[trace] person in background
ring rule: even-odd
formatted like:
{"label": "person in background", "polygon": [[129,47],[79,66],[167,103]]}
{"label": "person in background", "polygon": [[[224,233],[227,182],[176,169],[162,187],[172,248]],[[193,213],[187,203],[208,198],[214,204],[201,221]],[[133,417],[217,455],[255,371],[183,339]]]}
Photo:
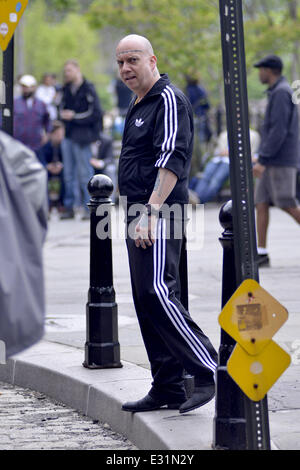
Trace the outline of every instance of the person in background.
{"label": "person in background", "polygon": [[53,82],[53,75],[49,73],[45,73],[42,79],[42,83],[37,87],[36,93],[36,97],[45,103],[47,107],[51,120],[57,120],[57,108],[55,104],[56,90]]}
{"label": "person in background", "polygon": [[49,210],[51,210],[53,206],[57,207],[59,211],[63,210],[64,185],[63,176],[63,169],[61,145],[65,135],[65,129],[63,123],[60,121],[53,121],[50,137],[48,142],[38,150],[37,155],[40,161],[48,171],[48,188]]}
{"label": "person in background", "polygon": [[270,262],[267,246],[267,235],[269,223],[269,212],[270,206],[275,206],[287,212],[299,225],[300,221],[300,207],[296,197],[296,189],[297,167],[299,163],[299,123],[298,110],[292,99],[293,91],[285,77],[282,75],[283,65],[281,58],[275,55],[268,55],[254,65],[259,71],[259,80],[267,86],[268,102],[261,134],[261,144],[258,151],[258,159],[253,169],[256,180],[255,198],[257,221],[259,266],[268,266]]}
{"label": "person in background", "polygon": [[61,215],[61,219],[67,219],[74,218],[75,186],[74,182],[78,179],[78,183],[82,198],[83,212],[82,219],[89,219],[90,215],[87,207],[90,197],[87,188],[88,181],[94,174],[94,170],[90,162],[92,157],[91,148],[91,144],[98,139],[99,133],[102,128],[102,112],[99,99],[93,84],[84,77],[77,61],[73,60],[68,60],[64,66],[64,86],[62,92],[62,98],[59,107],[59,111],[60,119],[65,123],[66,136],[62,143],[62,150],[64,170],[65,195],[64,200],[65,212]]}
{"label": "person in background", "polygon": [[187,76],[186,79],[187,83],[186,90],[186,94],[190,101],[193,109],[195,122],[195,129],[198,135],[199,143],[206,143],[210,141],[212,134],[209,123],[208,113],[210,106],[207,93],[203,86],[199,85],[199,80],[196,78]]}
{"label": "person in background", "polygon": [[31,75],[23,75],[19,81],[21,88],[21,96],[14,100],[14,137],[35,152],[48,140],[48,135],[51,128],[51,123],[49,113],[44,102],[39,99],[35,96],[37,85],[36,79]]}
{"label": "person in background", "polygon": [[[192,178],[189,187],[190,203],[195,204],[206,203],[215,199],[225,183],[229,179],[230,171],[230,167],[228,141],[227,131],[223,131],[218,138],[217,145],[214,152],[214,156],[206,163],[203,173],[200,178],[196,176]],[[254,159],[257,153],[260,140],[259,133],[251,129],[250,130],[251,151]]]}

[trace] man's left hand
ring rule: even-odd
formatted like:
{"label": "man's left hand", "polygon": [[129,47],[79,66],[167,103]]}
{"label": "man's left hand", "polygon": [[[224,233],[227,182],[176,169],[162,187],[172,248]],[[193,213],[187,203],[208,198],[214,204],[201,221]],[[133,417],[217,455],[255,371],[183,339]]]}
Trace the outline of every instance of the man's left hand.
{"label": "man's left hand", "polygon": [[136,247],[141,247],[144,249],[151,246],[155,243],[155,234],[157,219],[155,215],[150,216],[146,214],[142,214],[142,215],[135,229],[135,243]]}

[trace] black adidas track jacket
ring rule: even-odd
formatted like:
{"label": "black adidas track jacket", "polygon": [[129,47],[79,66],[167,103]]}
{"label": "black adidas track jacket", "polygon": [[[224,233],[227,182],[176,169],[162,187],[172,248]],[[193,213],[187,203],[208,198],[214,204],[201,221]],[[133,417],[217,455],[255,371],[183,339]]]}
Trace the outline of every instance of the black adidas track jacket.
{"label": "black adidas track jacket", "polygon": [[151,195],[159,168],[165,168],[175,173],[178,178],[176,186],[165,202],[169,204],[178,203],[184,204],[188,202],[188,182],[193,146],[193,115],[191,105],[184,93],[170,83],[168,76],[164,73],[142,100],[134,106],[135,99],[131,102],[126,118],[119,164],[119,191],[121,196],[126,196],[128,204],[148,202]]}

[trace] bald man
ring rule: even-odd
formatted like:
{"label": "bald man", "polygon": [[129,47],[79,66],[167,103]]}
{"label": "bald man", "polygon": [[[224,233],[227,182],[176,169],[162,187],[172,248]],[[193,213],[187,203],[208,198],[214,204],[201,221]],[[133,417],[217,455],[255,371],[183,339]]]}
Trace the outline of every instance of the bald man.
{"label": "bald man", "polygon": [[[193,146],[193,115],[190,103],[182,92],[172,85],[167,75],[160,75],[157,66],[157,59],[147,38],[131,34],[120,41],[115,52],[121,79],[135,94],[126,117],[119,167],[119,189],[122,199],[126,198],[127,230],[126,244],[128,252],[134,303],[151,368],[153,380],[149,393],[143,399],[123,404],[123,410],[134,412],[155,410],[165,407],[177,409],[182,413],[198,408],[212,399],[215,393],[214,374],[217,363],[217,354],[209,340],[195,323],[180,301],[179,265],[185,225],[184,209],[188,201],[188,182]],[[184,369],[195,377],[195,391],[187,401],[184,386],[183,373]]]}

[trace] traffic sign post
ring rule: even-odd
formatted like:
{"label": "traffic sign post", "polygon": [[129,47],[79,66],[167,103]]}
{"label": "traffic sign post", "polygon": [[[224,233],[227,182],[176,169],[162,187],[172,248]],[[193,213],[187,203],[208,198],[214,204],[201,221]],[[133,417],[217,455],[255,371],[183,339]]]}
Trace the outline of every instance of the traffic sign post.
{"label": "traffic sign post", "polygon": [[219,322],[222,328],[251,355],[258,355],[270,341],[275,334],[288,318],[288,312],[283,306],[254,280],[249,279],[244,281],[238,288],[223,308],[219,318]]}
{"label": "traffic sign post", "polygon": [[225,305],[219,317],[219,322],[221,326],[237,343],[227,363],[227,370],[230,375],[243,391],[248,398],[255,402],[262,400],[268,391],[289,365],[291,360],[289,355],[271,339],[288,318],[288,313],[286,309],[254,280],[249,279],[243,282]]}
{"label": "traffic sign post", "polygon": [[2,78],[4,85],[4,91],[2,99],[2,129],[10,135],[13,135],[13,97],[14,75],[14,32],[25,9],[28,3],[28,0],[0,0],[0,46],[3,51],[3,71]]}
{"label": "traffic sign post", "polygon": [[16,28],[21,18],[28,3],[28,0],[0,0],[0,46],[3,51],[7,50],[8,45],[12,38]]}
{"label": "traffic sign post", "polygon": [[288,353],[287,353],[274,342],[272,340],[269,344],[257,357],[249,355],[241,346],[237,345],[227,364],[227,370],[229,374],[252,401],[257,402],[263,399],[265,395],[286,369],[290,365],[291,359]]}
{"label": "traffic sign post", "polygon": [[[244,42],[242,0],[219,0],[222,50],[224,75],[224,85],[229,149],[230,165],[230,177],[232,200],[232,208],[235,274],[236,288],[246,279],[259,280],[257,262],[257,258],[252,169],[248,108],[247,83]],[[245,395],[243,396],[245,425],[246,429],[245,436],[244,449],[270,449],[270,443],[267,398],[255,403]],[[219,423],[218,414],[215,418],[214,441],[214,447],[222,447],[222,442],[217,442],[221,435],[217,428]],[[216,397],[216,408],[217,414],[219,408],[218,404],[224,395],[218,395],[218,390],[222,390],[222,386],[218,386]]]}

